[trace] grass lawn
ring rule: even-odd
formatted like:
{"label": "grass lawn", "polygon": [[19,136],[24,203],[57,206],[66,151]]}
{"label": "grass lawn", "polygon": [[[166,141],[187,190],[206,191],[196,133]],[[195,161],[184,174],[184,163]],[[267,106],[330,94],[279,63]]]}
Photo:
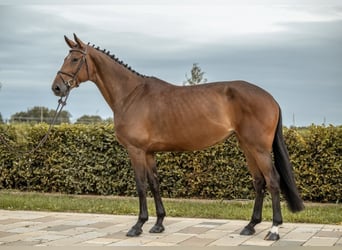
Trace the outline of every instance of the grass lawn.
{"label": "grass lawn", "polygon": [[[138,198],[131,197],[98,196],[78,195],[48,194],[27,192],[5,191],[0,191],[0,209],[14,210],[51,211],[64,212],[97,213],[123,215],[138,215]],[[163,199],[167,216],[174,217],[211,218],[220,219],[236,219],[249,220],[252,212],[253,201],[231,201],[207,200],[170,199]],[[283,218],[284,222],[331,224],[335,224],[342,225],[342,204],[337,204],[305,203],[306,209],[300,213],[292,214],[286,207],[285,203],[282,203]],[[272,214],[271,203],[267,197],[264,204],[263,219],[271,222]],[[149,212],[151,216],[155,216],[155,212],[153,199],[148,199]]]}

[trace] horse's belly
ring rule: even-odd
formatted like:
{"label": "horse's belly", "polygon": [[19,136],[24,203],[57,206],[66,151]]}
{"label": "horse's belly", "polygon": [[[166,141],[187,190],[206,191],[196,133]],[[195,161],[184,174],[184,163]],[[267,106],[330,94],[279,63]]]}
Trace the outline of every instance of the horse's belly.
{"label": "horse's belly", "polygon": [[233,130],[223,126],[218,126],[212,127],[208,126],[202,128],[198,126],[186,129],[184,128],[178,131],[166,133],[157,140],[152,141],[149,147],[150,151],[187,151],[200,150],[216,144],[223,141],[228,137],[234,132]]}

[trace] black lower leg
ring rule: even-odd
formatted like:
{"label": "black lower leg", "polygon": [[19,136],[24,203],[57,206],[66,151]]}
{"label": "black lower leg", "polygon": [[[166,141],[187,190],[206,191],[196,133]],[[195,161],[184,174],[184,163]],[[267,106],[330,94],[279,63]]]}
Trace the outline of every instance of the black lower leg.
{"label": "black lower leg", "polygon": [[136,181],[137,185],[137,189],[139,197],[139,211],[140,209],[138,220],[136,224],[130,229],[126,235],[130,237],[132,237],[139,236],[142,232],[143,231],[142,228],[144,224],[148,219],[147,201],[146,198],[146,189],[144,181],[140,181],[138,180]]}
{"label": "black lower leg", "polygon": [[261,180],[256,180],[255,179],[254,184],[256,191],[256,196],[254,205],[253,212],[251,220],[248,225],[244,227],[244,228],[240,233],[240,235],[252,235],[256,232],[255,231],[254,227],[261,222],[262,218],[262,211],[264,196],[265,189],[265,184],[263,179],[259,179]]}
{"label": "black lower leg", "polygon": [[271,191],[272,201],[273,218],[272,227],[268,233],[265,237],[265,240],[269,240],[274,241],[281,239],[280,238],[278,230],[278,226],[282,224],[282,216],[280,202],[280,197],[279,190],[277,189],[273,191]]}
{"label": "black lower leg", "polygon": [[149,232],[152,233],[160,233],[164,231],[165,229],[163,225],[163,221],[165,216],[165,212],[163,204],[161,198],[156,198],[156,195],[154,198],[156,206],[157,220],[155,224],[150,230]]}
{"label": "black lower leg", "polygon": [[163,221],[166,214],[165,211],[160,194],[159,187],[159,183],[157,175],[157,173],[155,165],[154,164],[151,170],[151,171],[148,175],[148,179],[151,191],[153,195],[155,203],[157,218],[155,225],[151,228],[149,232],[152,233],[160,233],[164,231],[165,229],[163,225]]}

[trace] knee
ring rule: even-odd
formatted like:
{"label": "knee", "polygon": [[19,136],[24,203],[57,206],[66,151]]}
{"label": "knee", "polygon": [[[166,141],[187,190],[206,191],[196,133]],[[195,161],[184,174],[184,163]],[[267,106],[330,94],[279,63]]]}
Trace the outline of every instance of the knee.
{"label": "knee", "polygon": [[278,182],[274,181],[270,181],[267,185],[267,187],[268,191],[272,194],[279,193],[280,191],[280,187]]}
{"label": "knee", "polygon": [[263,193],[264,190],[266,185],[264,178],[256,178],[255,180],[254,178],[253,185],[257,193]]}
{"label": "knee", "polygon": [[272,193],[276,193],[280,192],[280,178],[278,173],[274,173],[266,180],[267,184],[267,188],[272,195]]}

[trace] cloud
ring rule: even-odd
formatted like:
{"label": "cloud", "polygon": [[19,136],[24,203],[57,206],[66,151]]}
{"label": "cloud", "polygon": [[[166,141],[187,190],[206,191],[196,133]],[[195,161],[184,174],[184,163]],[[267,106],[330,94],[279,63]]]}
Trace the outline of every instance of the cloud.
{"label": "cloud", "polygon": [[179,2],[165,4],[156,2],[152,5],[148,3],[109,5],[72,5],[34,6],[33,10],[59,19],[69,23],[69,27],[87,27],[90,33],[98,34],[107,32],[108,37],[119,43],[127,40],[116,38],[114,34],[134,34],[138,36],[154,37],[158,40],[175,40],[189,45],[207,43],[212,43],[216,41],[231,39],[238,39],[242,36],[250,37],[256,34],[268,34],[288,31],[290,27],[286,25],[289,21],[293,23],[326,22],[341,20],[342,16],[340,11],[332,6],[321,4],[312,6],[304,4],[276,4],[268,2],[264,4],[251,4],[245,1],[239,4],[231,1],[216,1],[218,4],[200,2],[195,4],[186,0],[183,4]]}
{"label": "cloud", "polygon": [[[86,1],[82,5],[72,4],[44,4],[16,6],[10,5],[0,5],[0,28],[2,32],[0,38],[0,81],[4,83],[0,95],[0,110],[4,117],[33,105],[55,106],[55,99],[50,90],[50,85],[68,50],[63,39],[63,35],[71,36],[74,31],[83,39],[111,51],[142,74],[153,75],[174,83],[182,83],[193,62],[199,62],[209,81],[237,79],[244,79],[257,83],[271,92],[281,103],[288,118],[294,112],[302,114],[304,124],[321,120],[321,113],[330,112],[336,121],[342,122],[334,117],[342,117],[342,107],[337,93],[341,93],[342,37],[342,9],[339,1],[284,1],[279,4],[272,1],[260,1],[256,4],[250,1],[218,1],[207,3],[200,1],[189,1],[162,3],[152,0],[145,2],[135,1],[131,5],[124,1],[102,4],[91,4]],[[86,84],[73,91],[68,109],[72,110],[75,119],[89,110],[94,110],[94,105],[81,101],[86,98],[95,102],[99,108],[97,112],[106,117],[111,116],[111,112],[93,85]],[[310,104],[313,108],[318,105],[317,99],[325,102],[315,109],[317,114],[311,113]],[[16,94],[21,99],[12,100]],[[286,120],[288,124],[292,118]]]}

